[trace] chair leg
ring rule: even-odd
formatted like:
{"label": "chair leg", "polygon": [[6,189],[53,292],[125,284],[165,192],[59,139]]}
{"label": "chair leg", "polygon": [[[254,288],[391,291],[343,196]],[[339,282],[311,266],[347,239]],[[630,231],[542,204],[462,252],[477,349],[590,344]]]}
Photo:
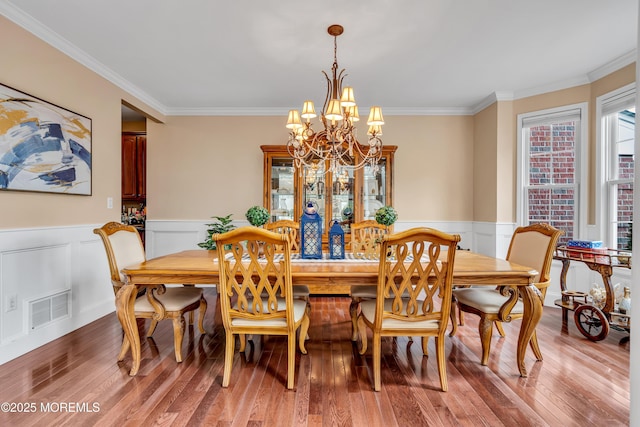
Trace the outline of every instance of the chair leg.
{"label": "chair leg", "polygon": [[173,319],[174,338],[175,356],[178,363],[182,362],[182,351],[181,353],[185,326],[185,321],[183,315],[179,315]]}
{"label": "chair leg", "polygon": [[228,387],[229,384],[232,367],[234,352],[234,336],[230,331],[225,331],[226,338],[225,339],[225,356],[223,374],[222,387]]}
{"label": "chair leg", "polygon": [[452,326],[451,332],[450,332],[449,336],[454,337],[457,332],[456,306],[457,307],[458,306],[457,302],[453,301],[452,302],[450,310],[450,319]]}
{"label": "chair leg", "polygon": [[380,391],[381,387],[381,335],[374,332],[373,337],[373,365],[374,387],[374,391]]}
{"label": "chair leg", "polygon": [[[287,340],[288,353],[288,357],[287,364],[288,362],[287,377],[287,388],[291,390],[294,388],[295,382],[295,338],[296,338],[294,330],[293,333],[290,333]],[[299,340],[304,342],[304,339]]]}
{"label": "chair leg", "polygon": [[428,347],[429,337],[427,336],[423,336],[421,339],[422,349],[424,356],[428,356]]}
{"label": "chair leg", "polygon": [[536,330],[535,332],[535,329],[530,340],[530,346],[535,356],[538,361],[542,361],[543,359],[541,351],[538,343]]}
{"label": "chair leg", "polygon": [[199,313],[199,317],[198,324],[201,335],[202,334],[206,333],[205,329],[204,328],[204,320],[208,304],[206,300],[203,295],[200,300]]}
{"label": "chair leg", "polygon": [[482,350],[481,365],[487,365],[488,360],[489,356],[492,336],[493,325],[494,321],[489,321],[483,318],[481,318],[479,322],[479,332],[481,340],[482,346]]}
{"label": "chair leg", "polygon": [[[239,334],[238,336],[239,340],[239,344],[240,344],[239,348],[239,352],[243,352],[245,351],[247,336],[246,338],[245,334]],[[252,336],[251,335],[249,339],[251,339]]]}
{"label": "chair leg", "polygon": [[358,319],[358,334],[360,338],[361,342],[361,348],[359,352],[360,355],[364,355],[366,353],[367,349],[367,329],[366,325],[364,321],[360,316]]}
{"label": "chair leg", "polygon": [[[311,306],[309,297],[304,297],[306,298],[302,298],[306,301],[306,306],[305,311],[307,318],[310,319],[311,310]],[[305,340],[309,340],[310,338],[308,334],[308,325],[307,327],[307,331],[305,334]],[[302,354],[306,354],[306,351],[305,353]]]}
{"label": "chair leg", "polygon": [[497,330],[502,337],[506,337],[506,335],[502,325],[502,322],[497,321],[495,322],[496,328]]}
{"label": "chair leg", "polygon": [[129,341],[126,336],[123,336],[123,339],[120,352],[118,356],[118,361],[122,361],[126,355],[126,354],[129,350],[131,346]]}
{"label": "chair leg", "polygon": [[358,337],[358,317],[359,299],[352,298],[349,308],[350,318],[351,316],[352,330],[352,336],[351,341],[357,341]]}
{"label": "chair leg", "polygon": [[308,339],[308,330],[310,323],[310,319],[305,311],[300,327],[299,336],[299,347],[302,354],[307,354],[307,351],[305,347],[305,340]]}
{"label": "chair leg", "polygon": [[158,321],[154,319],[151,319],[150,325],[148,330],[147,333],[147,337],[151,337],[153,334],[155,330],[158,323]]}
{"label": "chair leg", "polygon": [[[444,336],[438,336],[435,338],[436,344],[436,353],[438,369],[440,380],[441,388],[445,393],[448,389],[448,383],[446,370],[445,343]],[[429,337],[423,337],[428,338]]]}

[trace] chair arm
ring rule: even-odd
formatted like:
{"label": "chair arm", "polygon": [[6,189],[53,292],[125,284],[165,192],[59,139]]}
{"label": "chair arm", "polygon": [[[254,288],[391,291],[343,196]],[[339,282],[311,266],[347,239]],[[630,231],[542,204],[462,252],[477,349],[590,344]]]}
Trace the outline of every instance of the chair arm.
{"label": "chair arm", "polygon": [[162,320],[165,318],[166,312],[164,305],[157,299],[156,294],[161,295],[165,293],[166,289],[165,285],[161,284],[153,287],[146,293],[148,301],[154,309],[153,320]]}
{"label": "chair arm", "polygon": [[510,322],[512,319],[510,314],[513,308],[517,302],[519,297],[519,292],[516,286],[501,286],[498,291],[504,296],[510,296],[507,300],[500,308],[498,312],[498,317],[500,321],[505,322]]}

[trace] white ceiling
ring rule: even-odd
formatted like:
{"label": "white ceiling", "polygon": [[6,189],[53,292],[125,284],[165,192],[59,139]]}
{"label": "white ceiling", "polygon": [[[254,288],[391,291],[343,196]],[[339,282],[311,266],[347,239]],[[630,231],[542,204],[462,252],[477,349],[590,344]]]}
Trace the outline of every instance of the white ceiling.
{"label": "white ceiling", "polygon": [[319,107],[324,100],[326,85],[321,70],[329,71],[333,60],[333,39],[325,30],[334,22],[345,27],[344,34],[338,38],[338,64],[349,73],[344,82],[353,87],[363,115],[371,105],[382,105],[385,114],[465,114],[475,110],[489,99],[511,99],[586,83],[636,60],[638,0],[383,0],[351,1],[241,0],[229,1],[207,0],[120,0],[98,1],[74,0],[0,0],[1,13],[165,114],[285,114],[289,108],[300,108],[304,99],[313,99]]}

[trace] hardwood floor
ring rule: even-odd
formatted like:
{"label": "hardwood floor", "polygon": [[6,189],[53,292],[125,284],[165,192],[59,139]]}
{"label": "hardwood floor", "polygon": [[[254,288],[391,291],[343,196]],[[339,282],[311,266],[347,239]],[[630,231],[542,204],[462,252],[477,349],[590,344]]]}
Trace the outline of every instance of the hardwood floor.
{"label": "hardwood floor", "polygon": [[536,362],[529,348],[526,359],[529,378],[520,378],[514,361],[519,321],[505,325],[506,339],[494,334],[489,366],[478,364],[481,350],[476,317],[469,315],[455,338],[447,338],[449,392],[440,392],[433,340],[429,344],[430,357],[423,357],[419,340],[412,343],[408,338],[383,339],[382,392],[372,391],[371,354],[360,356],[350,340],[349,299],[342,297],[311,297],[312,309],[308,355],[296,354],[296,391],[286,390],[286,346],[283,337],[257,339],[242,356],[236,353],[230,387],[221,388],[224,353],[224,331],[219,319],[214,319],[216,297],[213,289],[206,289],[209,306],[205,327],[210,334],[201,335],[191,326],[185,335],[182,364],[174,361],[172,322],[160,322],[153,339],[143,340],[141,369],[137,377],[129,377],[130,356],[121,363],[115,362],[121,341],[121,329],[114,313],[0,367],[0,402],[10,402],[15,412],[0,411],[0,426],[92,425],[111,426],[166,425],[177,426],[275,426],[298,425],[321,426],[530,426],[628,425],[630,409],[629,344],[618,344],[626,334],[614,331],[604,340],[594,344],[581,336],[570,318],[569,330],[562,333],[560,309],[546,307],[537,332],[545,361]]}

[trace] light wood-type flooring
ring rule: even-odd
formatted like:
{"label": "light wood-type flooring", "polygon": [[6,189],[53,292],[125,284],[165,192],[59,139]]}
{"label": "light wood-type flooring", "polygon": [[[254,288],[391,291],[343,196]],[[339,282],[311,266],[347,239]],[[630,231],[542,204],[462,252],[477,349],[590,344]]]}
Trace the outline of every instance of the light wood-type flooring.
{"label": "light wood-type flooring", "polygon": [[406,337],[383,338],[382,392],[372,391],[371,352],[361,357],[350,340],[349,297],[312,297],[311,325],[307,345],[308,355],[296,355],[296,390],[286,390],[286,347],[284,337],[257,338],[244,354],[236,353],[230,387],[220,388],[224,355],[224,332],[216,305],[215,289],[206,289],[209,307],[205,324],[208,333],[201,336],[193,326],[185,334],[182,364],[175,363],[171,322],[161,321],[152,339],[143,339],[141,368],[137,377],[129,377],[130,355],[120,364],[116,360],[123,332],[113,313],[0,367],[0,402],[7,402],[0,413],[0,426],[130,426],[153,425],[180,426],[441,426],[628,426],[630,408],[629,344],[618,344],[625,333],[614,331],[604,340],[594,344],[581,336],[570,318],[568,331],[562,331],[560,309],[546,307],[537,332],[545,361],[536,362],[529,348],[526,359],[529,378],[520,378],[514,362],[519,321],[505,325],[506,339],[494,334],[489,366],[479,365],[480,346],[476,316],[468,315],[457,336],[446,340],[449,392],[440,392],[433,340],[429,344],[430,357],[423,357],[419,340],[412,342]]}

